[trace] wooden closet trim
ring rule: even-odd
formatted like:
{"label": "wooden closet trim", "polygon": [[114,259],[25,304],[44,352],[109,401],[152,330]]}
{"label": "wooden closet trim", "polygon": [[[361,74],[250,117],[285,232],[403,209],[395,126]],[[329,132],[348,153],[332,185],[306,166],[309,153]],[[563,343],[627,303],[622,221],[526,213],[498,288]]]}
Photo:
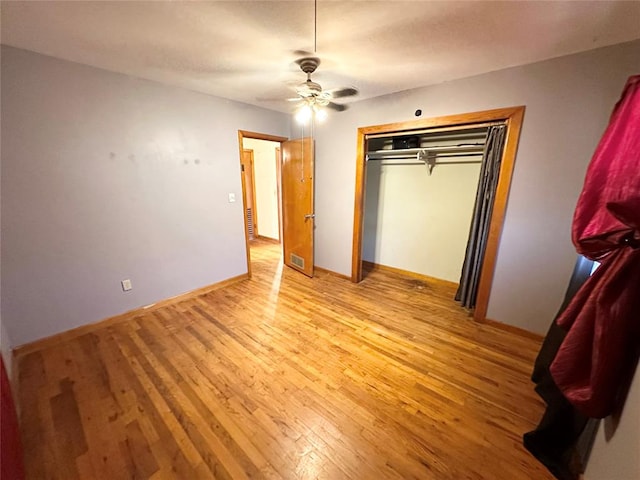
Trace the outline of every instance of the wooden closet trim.
{"label": "wooden closet trim", "polygon": [[356,283],[362,281],[362,250],[366,169],[366,135],[405,132],[410,135],[413,130],[447,127],[459,128],[466,126],[472,129],[475,124],[500,121],[505,123],[507,130],[500,172],[493,209],[484,261],[481,273],[474,316],[475,321],[485,321],[495,267],[499,242],[501,236],[517,149],[525,108],[524,106],[512,107],[424,119],[413,121],[393,123],[359,128],[357,134],[357,149],[352,256],[352,282]]}

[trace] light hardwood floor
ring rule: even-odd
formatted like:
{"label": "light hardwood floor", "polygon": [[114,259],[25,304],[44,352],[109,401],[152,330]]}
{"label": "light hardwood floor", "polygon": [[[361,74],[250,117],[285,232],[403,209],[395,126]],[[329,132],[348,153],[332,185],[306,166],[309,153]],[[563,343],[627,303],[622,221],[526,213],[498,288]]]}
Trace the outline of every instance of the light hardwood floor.
{"label": "light hardwood floor", "polygon": [[72,340],[19,357],[19,395],[28,479],[233,479],[256,478],[311,479],[437,479],[544,480],[552,478],[521,446],[521,434],[533,428],[543,410],[528,379],[538,345],[537,341],[473,322],[454,302],[452,288],[384,271],[371,272],[360,285],[323,272],[311,280],[279,264],[278,245],[259,243],[252,248],[253,278],[114,325],[106,325]]}

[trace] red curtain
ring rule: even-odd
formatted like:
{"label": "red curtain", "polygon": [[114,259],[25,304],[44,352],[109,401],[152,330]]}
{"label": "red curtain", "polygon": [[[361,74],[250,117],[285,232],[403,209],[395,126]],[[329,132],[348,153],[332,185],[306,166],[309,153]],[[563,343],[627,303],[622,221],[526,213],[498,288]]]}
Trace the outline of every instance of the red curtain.
{"label": "red curtain", "polygon": [[575,211],[572,230],[573,241],[578,252],[591,259],[600,261],[601,265],[575,296],[567,308],[557,319],[557,323],[567,334],[550,368],[554,380],[567,399],[583,414],[596,418],[606,417],[614,410],[637,363],[640,344],[640,75],[630,77],[588,168],[584,186]]}
{"label": "red curtain", "polygon": [[0,479],[11,480],[23,480],[25,477],[23,463],[23,455],[17,418],[9,381],[2,358],[0,357],[1,372],[0,385],[0,429],[1,433],[0,442],[1,449],[0,464]]}

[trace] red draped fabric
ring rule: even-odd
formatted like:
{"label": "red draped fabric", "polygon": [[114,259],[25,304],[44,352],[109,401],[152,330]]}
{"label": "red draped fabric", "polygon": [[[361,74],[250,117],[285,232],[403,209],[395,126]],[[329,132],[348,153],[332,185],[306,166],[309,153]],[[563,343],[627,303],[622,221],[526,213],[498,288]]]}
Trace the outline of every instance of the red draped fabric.
{"label": "red draped fabric", "polygon": [[550,368],[554,380],[567,399],[583,414],[596,418],[606,417],[613,411],[629,375],[636,365],[640,343],[640,75],[630,77],[588,168],[584,186],[575,211],[572,230],[573,241],[578,252],[591,259],[600,261],[601,265],[579,291],[557,321],[558,325],[568,332]]}
{"label": "red draped fabric", "polygon": [[0,445],[1,449],[0,464],[0,479],[5,480],[23,480],[25,476],[23,462],[23,455],[17,418],[11,391],[10,385],[2,357],[0,357]]}

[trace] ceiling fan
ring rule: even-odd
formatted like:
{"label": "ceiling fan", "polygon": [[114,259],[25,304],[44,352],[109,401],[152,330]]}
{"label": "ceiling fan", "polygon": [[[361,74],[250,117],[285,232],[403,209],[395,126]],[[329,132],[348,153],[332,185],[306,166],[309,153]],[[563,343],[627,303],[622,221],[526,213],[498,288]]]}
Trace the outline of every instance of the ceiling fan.
{"label": "ceiling fan", "polygon": [[352,87],[338,88],[327,90],[323,90],[320,84],[316,83],[311,79],[311,75],[315,72],[320,63],[319,57],[304,57],[297,60],[296,62],[307,76],[307,80],[296,87],[297,97],[286,99],[292,102],[302,102],[300,109],[309,109],[319,115],[323,107],[329,108],[338,111],[343,111],[347,109],[347,105],[333,102],[334,99],[352,96],[357,94],[358,90]]}
{"label": "ceiling fan", "polygon": [[306,81],[296,87],[297,97],[287,99],[288,101],[301,103],[294,114],[297,120],[304,123],[311,118],[314,118],[321,121],[325,119],[327,115],[326,109],[331,109],[339,112],[348,109],[347,105],[333,102],[334,99],[356,95],[359,91],[352,87],[329,89],[331,90],[323,90],[321,85],[312,80],[311,76],[316,70],[320,64],[320,60],[315,54],[317,50],[317,0],[314,0],[314,54],[300,58],[296,62],[307,77]]}

